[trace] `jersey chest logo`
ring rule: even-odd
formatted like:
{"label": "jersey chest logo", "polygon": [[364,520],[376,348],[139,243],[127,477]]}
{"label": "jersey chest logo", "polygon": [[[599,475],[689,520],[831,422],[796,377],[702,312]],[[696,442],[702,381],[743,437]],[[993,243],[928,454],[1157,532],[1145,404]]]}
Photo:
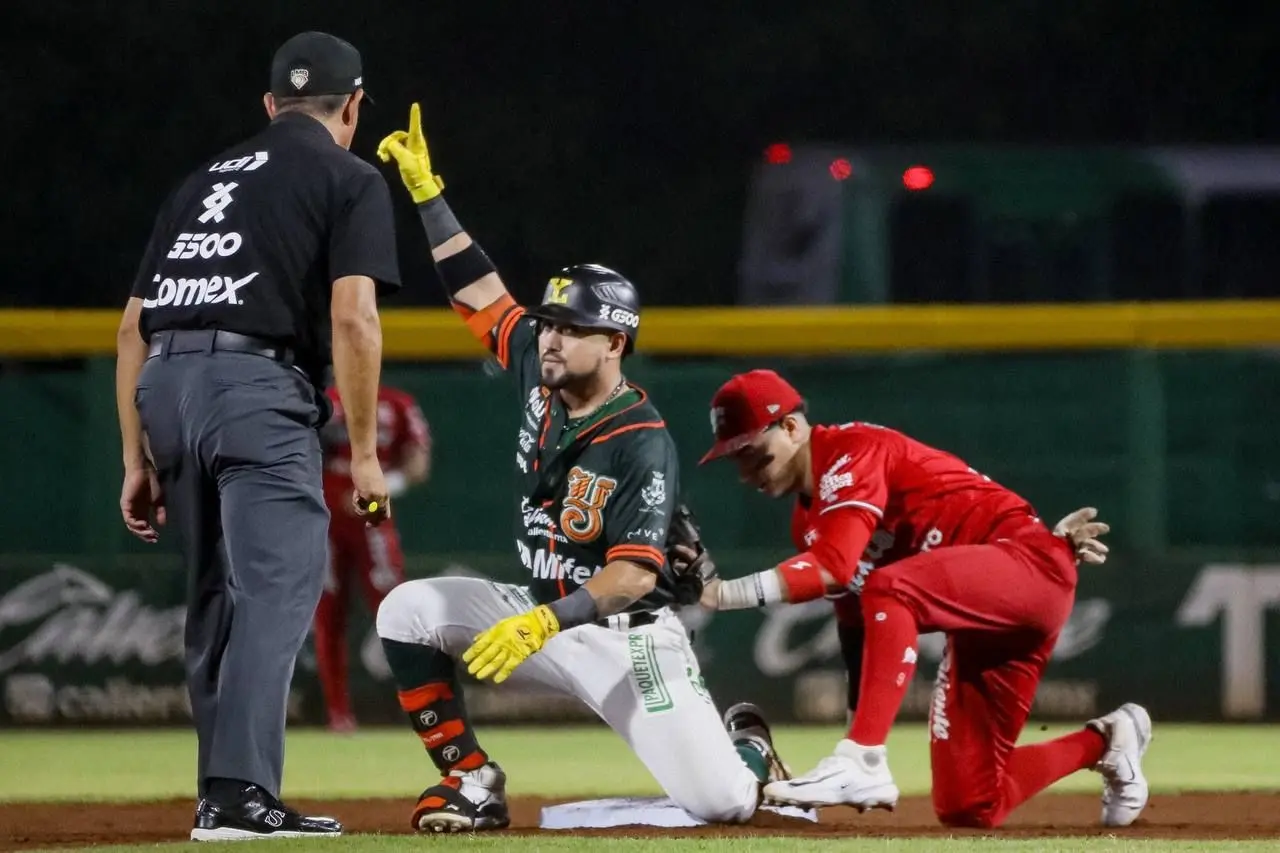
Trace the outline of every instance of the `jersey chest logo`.
{"label": "jersey chest logo", "polygon": [[594,541],[603,531],[603,510],[618,484],[617,480],[574,466],[568,476],[568,489],[563,504],[560,520],[561,531],[572,541],[584,544]]}
{"label": "jersey chest logo", "polygon": [[546,415],[548,408],[547,394],[541,386],[530,389],[526,407],[525,421],[531,430],[540,431],[542,418]]}
{"label": "jersey chest logo", "polygon": [[853,473],[840,470],[852,462],[851,455],[845,454],[838,459],[821,477],[819,481],[819,497],[822,502],[829,503],[835,499],[841,490],[852,487],[855,479]]}

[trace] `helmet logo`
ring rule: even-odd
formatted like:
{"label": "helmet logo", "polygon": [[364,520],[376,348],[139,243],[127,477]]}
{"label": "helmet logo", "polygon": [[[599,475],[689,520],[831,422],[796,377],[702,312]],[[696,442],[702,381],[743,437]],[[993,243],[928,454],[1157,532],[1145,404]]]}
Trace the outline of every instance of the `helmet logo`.
{"label": "helmet logo", "polygon": [[724,427],[726,422],[725,410],[721,407],[712,407],[710,414],[711,426],[714,434],[718,434]]}
{"label": "helmet logo", "polygon": [[602,305],[599,310],[599,319],[608,321],[632,328],[638,328],[639,322],[639,316],[633,312],[622,308],[614,307],[607,305]]}
{"label": "helmet logo", "polygon": [[547,293],[544,301],[548,303],[563,304],[567,304],[568,298],[564,292],[567,287],[573,283],[573,279],[565,278],[554,278],[550,280]]}

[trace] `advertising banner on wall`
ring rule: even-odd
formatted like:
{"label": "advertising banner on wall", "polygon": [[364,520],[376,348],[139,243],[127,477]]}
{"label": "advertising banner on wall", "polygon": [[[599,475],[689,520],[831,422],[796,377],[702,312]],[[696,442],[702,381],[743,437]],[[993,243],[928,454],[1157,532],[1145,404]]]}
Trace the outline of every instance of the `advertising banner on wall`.
{"label": "advertising banner on wall", "polygon": [[[1280,678],[1267,678],[1280,665],[1280,563],[1218,563],[1178,559],[1138,562],[1117,557],[1101,569],[1083,568],[1075,607],[1038,693],[1032,715],[1038,719],[1082,720],[1129,700],[1141,701],[1164,720],[1280,720]],[[186,723],[191,716],[182,672],[185,578],[176,566],[97,565],[92,561],[23,559],[0,566],[0,725],[112,725]],[[741,699],[757,702],[777,721],[838,722],[846,717],[846,681],[830,602],[818,601],[796,606],[715,614],[695,610],[682,613],[712,697],[722,706]],[[351,621],[351,683],[358,716],[363,723],[399,723],[401,714],[370,616],[356,600]],[[591,718],[591,712],[572,697],[470,683],[465,686],[467,705],[479,722],[543,722]],[[310,641],[298,657],[288,713],[292,723],[323,724],[323,709]],[[920,664],[902,711],[903,719],[922,719],[927,713],[944,642],[940,634],[920,637]],[[414,566],[416,575],[502,576],[506,559],[493,554],[465,561],[425,558]],[[727,577],[760,563],[749,554],[736,554],[721,563]]]}

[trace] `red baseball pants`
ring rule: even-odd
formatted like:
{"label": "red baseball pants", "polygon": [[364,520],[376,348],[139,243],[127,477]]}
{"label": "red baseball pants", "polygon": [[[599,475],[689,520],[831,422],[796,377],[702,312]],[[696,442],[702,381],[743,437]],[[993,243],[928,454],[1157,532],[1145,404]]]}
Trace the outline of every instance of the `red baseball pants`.
{"label": "red baseball pants", "polygon": [[1017,805],[1058,779],[1096,763],[1105,746],[1101,736],[1090,729],[1038,745],[1014,747],[1028,717],[1040,678],[1073,605],[1077,575],[1071,545],[1038,526],[993,544],[945,547],[918,554],[869,573],[861,596],[839,599],[836,609],[843,622],[861,621],[865,633],[858,705],[848,737],[867,747],[884,743],[915,669],[917,634],[941,631],[948,635],[947,651],[939,669],[929,721],[935,812],[947,826],[997,827]]}
{"label": "red baseball pants", "polygon": [[348,648],[347,635],[348,601],[351,587],[358,584],[371,613],[375,614],[385,595],[404,580],[404,560],[397,531],[388,523],[366,529],[362,520],[333,512],[329,531],[330,559],[325,584],[316,612],[313,629],[318,673],[330,724],[336,727],[347,727],[353,723],[348,680]]}

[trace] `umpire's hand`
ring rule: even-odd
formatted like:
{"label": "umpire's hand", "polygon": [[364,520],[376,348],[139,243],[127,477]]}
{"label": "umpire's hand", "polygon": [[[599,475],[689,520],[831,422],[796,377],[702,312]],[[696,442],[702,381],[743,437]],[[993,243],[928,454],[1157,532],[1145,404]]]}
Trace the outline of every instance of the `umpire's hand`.
{"label": "umpire's hand", "polygon": [[156,526],[163,526],[167,520],[163,493],[154,468],[149,465],[126,470],[120,500],[120,506],[124,522],[131,533],[147,543],[158,542],[158,533],[152,523],[153,519]]}
{"label": "umpire's hand", "polygon": [[368,527],[378,526],[391,517],[390,497],[381,465],[376,456],[366,460],[352,461],[351,476],[353,486],[352,497],[356,516],[364,518]]}

